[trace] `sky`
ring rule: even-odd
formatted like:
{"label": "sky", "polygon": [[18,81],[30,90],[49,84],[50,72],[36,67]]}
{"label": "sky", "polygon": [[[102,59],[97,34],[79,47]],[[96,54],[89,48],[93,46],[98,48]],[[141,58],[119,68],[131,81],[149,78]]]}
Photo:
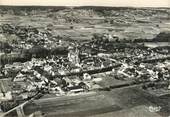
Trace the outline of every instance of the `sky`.
{"label": "sky", "polygon": [[115,7],[119,6],[124,7],[122,6],[139,7],[170,7],[170,0],[0,0],[0,5],[23,5],[30,6],[34,5],[47,6],[117,6]]}

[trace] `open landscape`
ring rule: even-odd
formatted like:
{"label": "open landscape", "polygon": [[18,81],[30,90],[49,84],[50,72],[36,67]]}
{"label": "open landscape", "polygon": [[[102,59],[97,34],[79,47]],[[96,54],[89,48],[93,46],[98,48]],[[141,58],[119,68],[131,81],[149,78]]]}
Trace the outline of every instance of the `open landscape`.
{"label": "open landscape", "polygon": [[78,117],[82,116],[87,117],[170,117],[170,25],[170,8],[145,8],[123,7],[99,7],[95,6],[77,7],[50,7],[40,6],[0,6],[0,97],[0,116],[5,117]]}

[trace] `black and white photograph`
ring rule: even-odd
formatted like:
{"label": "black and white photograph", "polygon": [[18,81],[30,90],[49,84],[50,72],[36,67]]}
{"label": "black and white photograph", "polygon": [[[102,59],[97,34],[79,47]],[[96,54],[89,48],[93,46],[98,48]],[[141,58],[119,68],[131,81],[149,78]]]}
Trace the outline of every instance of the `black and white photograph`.
{"label": "black and white photograph", "polygon": [[[88,3],[80,4],[76,4],[76,0],[72,3],[68,1],[69,5],[59,4],[47,4],[48,0],[42,5],[23,4],[17,4],[13,5],[4,3],[0,1],[0,117],[170,117],[170,6],[169,2],[160,5],[154,2],[149,3],[145,2],[147,6],[140,6],[140,2],[132,3],[125,5],[121,3],[117,4],[112,0],[106,4],[102,3],[99,5]],[[114,0],[118,2],[123,0]]]}

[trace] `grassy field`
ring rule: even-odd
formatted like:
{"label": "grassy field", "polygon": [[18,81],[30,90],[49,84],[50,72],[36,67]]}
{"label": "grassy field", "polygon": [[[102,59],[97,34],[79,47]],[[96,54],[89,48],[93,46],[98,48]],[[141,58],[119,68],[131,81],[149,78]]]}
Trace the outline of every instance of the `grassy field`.
{"label": "grassy field", "polygon": [[0,24],[9,23],[15,25],[27,26],[30,25],[36,27],[41,30],[42,30],[48,27],[52,29],[52,33],[55,35],[65,36],[74,39],[81,39],[83,40],[90,39],[94,33],[108,33],[117,36],[121,39],[137,39],[139,38],[150,39],[156,36],[159,32],[170,30],[170,21],[169,23],[170,15],[170,9],[163,9],[157,8],[153,9],[149,8],[142,8],[144,9],[138,8],[119,8],[101,9],[103,10],[92,8],[85,8],[73,9],[65,8],[67,9],[58,10],[47,8],[42,10],[39,8],[32,10],[30,10],[34,8],[30,8],[21,12],[20,10],[25,9],[23,8],[18,10],[17,8],[11,11],[16,11],[20,13],[20,15],[13,13],[4,14],[0,19]]}

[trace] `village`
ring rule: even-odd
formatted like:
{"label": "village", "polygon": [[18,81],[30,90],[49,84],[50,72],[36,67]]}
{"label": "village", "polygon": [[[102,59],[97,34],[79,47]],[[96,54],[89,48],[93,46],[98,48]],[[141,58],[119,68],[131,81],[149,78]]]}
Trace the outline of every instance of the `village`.
{"label": "village", "polygon": [[153,47],[146,44],[155,43],[155,41],[161,42],[163,37],[164,42],[169,41],[170,33],[161,32],[156,36],[149,40],[135,40],[121,39],[111,33],[93,33],[89,40],[81,41],[76,40],[66,37],[53,35],[51,27],[46,27],[42,30],[30,25],[24,26],[17,25],[17,26],[8,23],[0,25],[0,35],[2,39],[6,35],[10,35],[11,40],[6,41],[0,40],[0,95],[1,109],[3,112],[7,112],[16,107],[25,101],[35,98],[35,100],[56,97],[85,94],[91,92],[107,91],[119,87],[124,87],[134,85],[140,85],[140,89],[158,96],[157,91],[161,90],[160,95],[167,94],[170,90],[170,50],[169,46],[157,46]]}

